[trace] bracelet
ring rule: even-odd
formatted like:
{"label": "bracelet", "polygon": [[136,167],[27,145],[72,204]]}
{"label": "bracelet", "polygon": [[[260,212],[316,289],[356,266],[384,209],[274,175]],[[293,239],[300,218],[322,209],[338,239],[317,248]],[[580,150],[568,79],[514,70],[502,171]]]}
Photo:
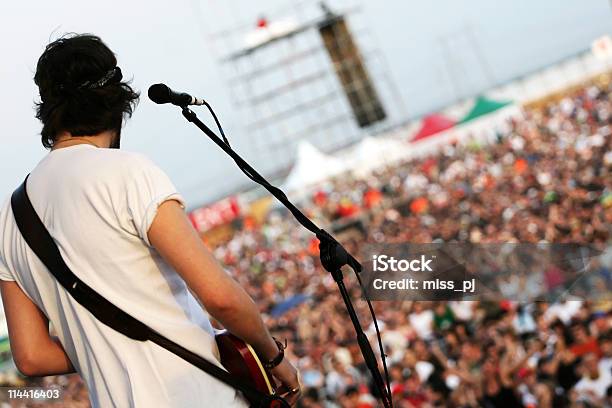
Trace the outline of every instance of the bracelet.
{"label": "bracelet", "polygon": [[265,369],[272,369],[279,365],[282,361],[284,357],[284,351],[287,346],[287,342],[285,339],[285,344],[282,343],[274,337],[272,337],[276,344],[279,350],[279,353],[272,359],[268,361],[263,361],[262,363]]}

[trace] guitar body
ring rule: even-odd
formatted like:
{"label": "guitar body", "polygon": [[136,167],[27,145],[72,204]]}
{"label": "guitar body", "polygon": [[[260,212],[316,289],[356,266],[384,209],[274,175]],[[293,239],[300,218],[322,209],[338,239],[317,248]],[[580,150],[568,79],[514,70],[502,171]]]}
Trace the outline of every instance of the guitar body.
{"label": "guitar body", "polygon": [[220,330],[215,334],[215,338],[220,354],[220,361],[223,367],[230,373],[248,383],[261,392],[272,395],[276,394],[276,385],[272,376],[263,366],[257,355],[251,346],[226,330]]}

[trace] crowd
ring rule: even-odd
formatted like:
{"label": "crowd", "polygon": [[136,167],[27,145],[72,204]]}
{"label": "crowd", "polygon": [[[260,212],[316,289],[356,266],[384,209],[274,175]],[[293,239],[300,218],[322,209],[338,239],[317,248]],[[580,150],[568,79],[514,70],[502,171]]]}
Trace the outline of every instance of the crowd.
{"label": "crowd", "polygon": [[[512,120],[491,144],[476,143],[450,144],[434,155],[379,171],[364,179],[332,180],[313,193],[304,207],[312,217],[338,225],[358,224],[357,233],[347,235],[343,241],[351,252],[359,254],[366,242],[587,243],[604,250],[612,238],[612,88],[586,87],[540,110],[524,111],[524,118]],[[612,380],[611,303],[602,297],[585,301],[562,298],[553,303],[507,300],[495,302],[456,301],[376,303],[375,308],[382,325],[382,337],[389,357],[392,391],[397,407],[522,407],[603,406],[611,403]],[[299,362],[305,388],[302,407],[365,407],[376,406],[368,375],[333,279],[319,267],[315,241],[287,216],[275,215],[260,229],[239,232],[227,245],[217,248],[216,255],[255,298],[265,313],[298,294],[307,294],[311,299],[277,317],[268,318],[277,335],[290,339],[291,350]],[[598,258],[593,271],[610,288],[612,261],[608,255]],[[366,304],[359,300],[356,307],[363,321],[370,325]],[[350,289],[356,299],[361,295],[353,279],[347,274]],[[374,341],[372,326],[367,331]]]}
{"label": "crowd", "polygon": [[[319,187],[303,204],[307,213],[331,228],[339,226],[352,231],[341,239],[351,253],[361,254],[365,243],[400,243],[455,242],[486,243],[514,242],[587,243],[605,250],[612,236],[612,85],[584,87],[541,109],[525,111],[523,117],[509,122],[491,143],[451,143],[430,156],[382,169],[365,178],[344,178]],[[562,298],[551,303],[507,299],[496,301],[414,301],[374,303],[388,359],[391,386],[395,407],[612,407],[612,302],[604,297],[582,300]],[[319,265],[317,242],[285,213],[273,212],[264,224],[239,230],[229,242],[214,249],[216,257],[256,300],[275,336],[289,340],[289,357],[298,362],[303,384],[302,408],[377,407],[376,395],[334,280]],[[367,306],[352,274],[346,272],[346,281],[357,311],[376,351],[375,334]],[[609,289],[612,279],[612,256],[607,252],[596,261],[594,272]],[[70,380],[76,397],[83,402],[84,387],[78,388],[78,380]],[[64,376],[46,381],[67,381]]]}

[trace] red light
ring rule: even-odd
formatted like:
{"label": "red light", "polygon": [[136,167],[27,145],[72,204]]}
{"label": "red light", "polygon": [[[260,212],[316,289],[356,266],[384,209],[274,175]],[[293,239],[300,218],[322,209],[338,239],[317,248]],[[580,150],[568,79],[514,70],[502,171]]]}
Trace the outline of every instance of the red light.
{"label": "red light", "polygon": [[257,27],[260,28],[266,28],[268,26],[268,22],[266,18],[262,17],[258,19],[257,23]]}

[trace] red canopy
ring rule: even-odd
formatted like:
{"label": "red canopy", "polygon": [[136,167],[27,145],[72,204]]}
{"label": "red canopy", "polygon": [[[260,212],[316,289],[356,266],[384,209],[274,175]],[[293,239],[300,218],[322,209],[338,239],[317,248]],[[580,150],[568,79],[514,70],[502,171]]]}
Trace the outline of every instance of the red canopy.
{"label": "red canopy", "polygon": [[411,142],[423,139],[454,126],[456,122],[453,120],[443,115],[435,113],[428,115],[423,118],[422,124],[420,129],[411,140]]}

